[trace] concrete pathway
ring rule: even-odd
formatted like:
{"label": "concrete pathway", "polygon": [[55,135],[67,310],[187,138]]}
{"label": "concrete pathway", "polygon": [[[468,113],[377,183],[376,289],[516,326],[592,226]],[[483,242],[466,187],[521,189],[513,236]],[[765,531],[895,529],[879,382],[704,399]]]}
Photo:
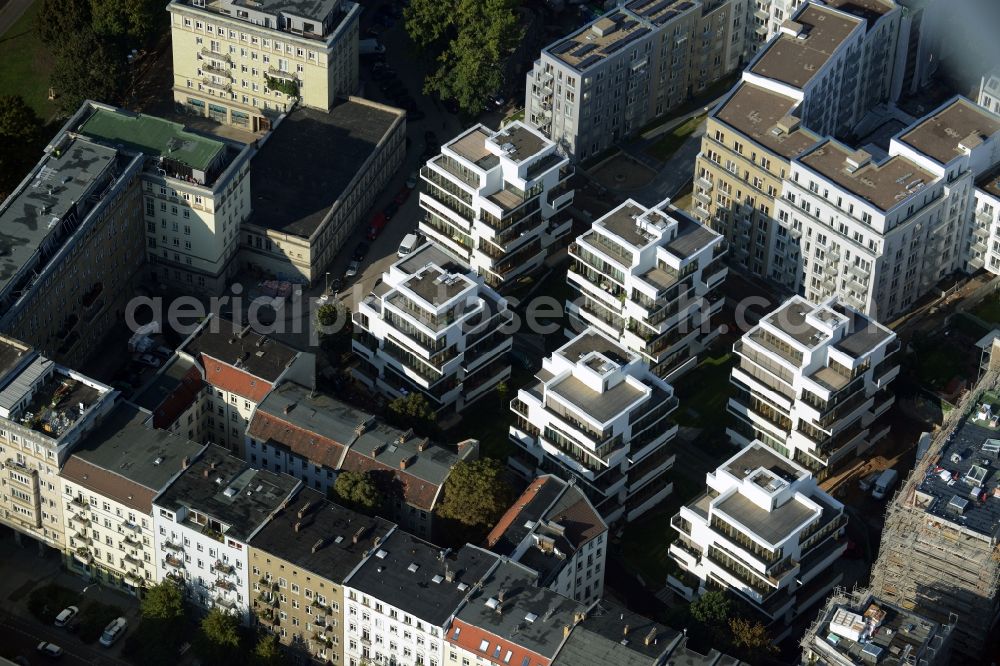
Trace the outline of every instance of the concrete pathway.
{"label": "concrete pathway", "polygon": [[0,9],[0,42],[2,42],[3,38],[10,29],[20,18],[31,5],[34,0],[8,0]]}

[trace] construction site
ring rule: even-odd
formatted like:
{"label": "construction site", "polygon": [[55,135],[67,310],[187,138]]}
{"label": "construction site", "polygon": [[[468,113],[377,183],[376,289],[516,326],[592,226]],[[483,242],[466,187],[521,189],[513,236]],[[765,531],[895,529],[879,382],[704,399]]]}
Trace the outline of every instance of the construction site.
{"label": "construction site", "polygon": [[879,598],[944,625],[955,623],[952,652],[965,663],[977,663],[998,615],[998,586],[1000,582],[1000,551],[997,546],[1000,523],[1000,353],[994,345],[989,371],[946,417],[940,428],[934,433],[926,452],[918,454],[916,466],[887,509],[878,558],[872,569],[871,592]]}

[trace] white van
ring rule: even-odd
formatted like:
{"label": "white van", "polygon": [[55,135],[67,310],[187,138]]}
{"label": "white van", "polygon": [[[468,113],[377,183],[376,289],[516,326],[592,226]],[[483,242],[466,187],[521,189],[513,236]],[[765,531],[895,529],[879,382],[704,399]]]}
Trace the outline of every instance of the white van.
{"label": "white van", "polygon": [[102,646],[107,647],[111,647],[125,632],[128,625],[127,620],[123,617],[119,617],[107,625],[99,641]]}
{"label": "white van", "polygon": [[873,498],[880,500],[885,498],[892,489],[897,481],[898,475],[897,471],[893,469],[886,469],[879,477],[876,481],[873,488],[872,493]]}
{"label": "white van", "polygon": [[359,55],[370,55],[383,54],[385,51],[385,47],[377,39],[371,38],[359,40]]}
{"label": "white van", "polygon": [[416,248],[419,242],[419,236],[415,233],[409,233],[404,238],[401,243],[397,252],[397,256],[401,258],[406,256],[413,252]]}

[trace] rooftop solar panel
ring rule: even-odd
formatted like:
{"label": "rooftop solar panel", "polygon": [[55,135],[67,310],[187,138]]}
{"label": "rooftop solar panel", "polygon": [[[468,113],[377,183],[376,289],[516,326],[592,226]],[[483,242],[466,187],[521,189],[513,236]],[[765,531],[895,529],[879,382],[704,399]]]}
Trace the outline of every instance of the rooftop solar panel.
{"label": "rooftop solar panel", "polygon": [[557,45],[549,50],[550,53],[554,55],[559,55],[564,53],[572,48],[576,46],[576,42],[571,40],[567,40]]}
{"label": "rooftop solar panel", "polygon": [[681,13],[673,9],[672,9],[659,16],[652,20],[653,23],[660,27]]}
{"label": "rooftop solar panel", "polygon": [[644,28],[637,30],[613,43],[609,46],[605,48],[605,53],[610,54],[622,49],[629,44],[651,32],[651,29],[647,28]]}
{"label": "rooftop solar panel", "polygon": [[641,12],[641,16],[648,17],[657,13],[668,7],[676,1],[674,0],[662,0],[654,4]]}
{"label": "rooftop solar panel", "polygon": [[579,70],[584,70],[589,67],[603,59],[603,56],[595,54],[589,56],[576,65]]}
{"label": "rooftop solar panel", "polygon": [[582,46],[571,54],[575,57],[581,57],[586,55],[597,48],[597,44],[589,43]]}

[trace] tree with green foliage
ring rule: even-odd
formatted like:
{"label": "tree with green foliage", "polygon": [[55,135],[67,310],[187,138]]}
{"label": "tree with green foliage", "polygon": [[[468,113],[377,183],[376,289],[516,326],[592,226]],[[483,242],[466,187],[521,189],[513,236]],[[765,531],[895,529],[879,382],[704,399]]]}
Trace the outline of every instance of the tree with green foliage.
{"label": "tree with green foliage", "polygon": [[500,400],[501,406],[505,406],[509,390],[509,387],[506,381],[502,381],[497,384],[496,389],[497,394]]}
{"label": "tree with green foliage", "polygon": [[131,44],[144,45],[157,30],[156,24],[163,10],[162,3],[152,0],[90,0],[91,26],[98,35],[115,39],[124,40]]}
{"label": "tree with green foliage", "polygon": [[254,649],[252,657],[252,661],[255,666],[279,666],[285,662],[276,637],[274,634],[264,633],[258,641]]}
{"label": "tree with green foliage", "polygon": [[225,612],[217,608],[212,608],[201,621],[200,628],[194,644],[195,649],[205,662],[216,664],[226,664],[235,663],[239,658],[239,623],[236,616]]}
{"label": "tree with green foliage", "polygon": [[690,613],[693,619],[703,624],[714,627],[720,627],[724,626],[730,615],[731,602],[723,592],[716,590],[712,590],[707,592],[690,604]]}
{"label": "tree with green foliage", "polygon": [[728,622],[731,636],[730,640],[738,655],[743,659],[750,661],[758,661],[765,657],[774,654],[777,650],[771,639],[765,626],[758,620],[751,620],[739,616],[730,618]]}
{"label": "tree with green foliage", "polygon": [[77,29],[72,33],[65,35],[65,42],[58,50],[51,82],[58,96],[58,106],[61,111],[68,114],[75,112],[86,98],[113,104],[119,103],[125,87],[127,77],[124,53],[108,41],[100,39],[89,29]]}
{"label": "tree with green foliage", "polygon": [[168,579],[146,589],[140,604],[140,609],[143,619],[161,620],[170,622],[184,619],[185,614],[184,599],[178,586]]}
{"label": "tree with green foliage", "polygon": [[31,169],[38,156],[41,131],[41,121],[31,107],[20,96],[6,95],[0,97],[0,200],[6,197]]}
{"label": "tree with green foliage", "polygon": [[42,41],[47,45],[58,51],[70,35],[82,30],[86,30],[91,25],[90,0],[43,0],[36,19],[36,28]]}
{"label": "tree with green foliage", "polygon": [[437,416],[425,395],[419,392],[412,392],[393,400],[389,404],[389,419],[396,427],[411,428],[424,434],[435,431]]}
{"label": "tree with green foliage", "polygon": [[471,530],[478,531],[486,531],[493,527],[509,507],[513,499],[512,489],[504,478],[504,468],[500,462],[491,458],[484,458],[472,462],[460,461],[454,466],[445,483],[443,491],[443,498],[438,507],[437,511],[440,516],[454,521]]}
{"label": "tree with green foliage", "polygon": [[27,142],[34,141],[41,127],[41,121],[33,109],[29,106],[21,96],[13,95],[2,95],[0,99],[0,137]]}
{"label": "tree with green foliage", "polygon": [[334,495],[344,504],[352,508],[366,512],[373,512],[383,505],[384,498],[369,472],[343,471],[337,475],[333,490]]}
{"label": "tree with green foliage", "polygon": [[437,61],[437,69],[424,80],[425,93],[437,93],[443,99],[454,98],[465,112],[472,115],[481,111],[488,96],[502,87],[504,64],[510,53],[522,36],[517,10],[521,0],[413,0],[403,14],[407,31],[414,43]]}

